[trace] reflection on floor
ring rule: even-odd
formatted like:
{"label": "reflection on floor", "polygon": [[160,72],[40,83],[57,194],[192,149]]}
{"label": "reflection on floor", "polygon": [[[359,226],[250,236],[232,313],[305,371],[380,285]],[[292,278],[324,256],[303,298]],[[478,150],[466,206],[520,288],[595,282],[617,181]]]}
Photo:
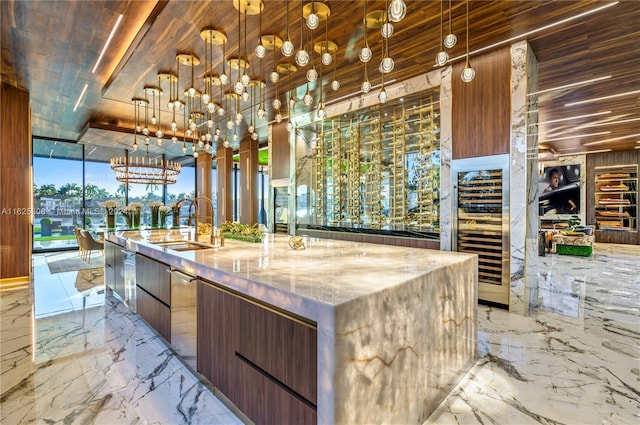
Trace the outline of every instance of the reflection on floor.
{"label": "reflection on floor", "polygon": [[0,292],[0,345],[1,367],[0,394],[0,421],[3,425],[31,423],[98,424],[237,424],[242,423],[172,353],[144,323],[113,298],[105,294],[102,269],[50,274],[43,255],[36,255],[33,262],[34,272],[33,292],[26,290]]}
{"label": "reflection on floor", "polygon": [[[426,423],[439,424],[639,424],[640,418],[640,248],[598,244],[593,257],[548,256],[543,258],[540,276],[540,312],[524,318],[484,306],[479,307],[479,360]],[[28,289],[0,291],[0,424],[42,423],[96,424],[147,423],[176,424],[223,424],[240,422],[148,328],[142,321],[105,293],[101,269],[50,274],[43,255],[35,255],[33,292]]]}

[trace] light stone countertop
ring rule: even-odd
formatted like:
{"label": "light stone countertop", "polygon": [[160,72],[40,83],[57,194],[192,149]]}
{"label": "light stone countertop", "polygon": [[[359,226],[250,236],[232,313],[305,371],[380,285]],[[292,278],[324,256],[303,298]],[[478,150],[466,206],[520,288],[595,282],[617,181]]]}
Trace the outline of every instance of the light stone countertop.
{"label": "light stone countertop", "polygon": [[226,239],[223,247],[191,251],[177,251],[154,244],[149,241],[165,241],[177,239],[191,239],[191,229],[183,228],[174,230],[162,230],[118,231],[107,234],[107,239],[128,249],[155,259],[181,270],[195,275],[315,321],[320,320],[321,312],[364,296],[404,283],[474,256],[461,253],[307,237],[303,236],[306,250],[293,250],[288,246],[288,235],[266,234],[261,244]]}
{"label": "light stone countertop", "polygon": [[477,340],[477,256],[470,254],[303,237],[306,250],[291,250],[288,235],[266,234],[261,244],[226,239],[224,247],[190,251],[177,251],[157,245],[152,241],[191,239],[188,229],[108,233],[107,239],[128,249],[209,281],[219,286],[314,322],[317,328],[317,414],[319,424],[392,423],[422,423],[475,361]]}

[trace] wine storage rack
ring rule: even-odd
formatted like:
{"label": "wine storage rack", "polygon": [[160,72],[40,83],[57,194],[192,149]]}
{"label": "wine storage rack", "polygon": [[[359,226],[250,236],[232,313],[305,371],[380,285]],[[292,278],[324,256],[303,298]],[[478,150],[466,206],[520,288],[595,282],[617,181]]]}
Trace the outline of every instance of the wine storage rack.
{"label": "wine storage rack", "polygon": [[440,215],[439,200],[440,171],[439,106],[436,92],[425,98],[408,100],[393,106],[378,105],[346,116],[341,116],[310,124],[305,128],[315,135],[315,145],[311,159],[310,174],[311,205],[307,217],[298,218],[301,222],[323,226],[439,233]]}

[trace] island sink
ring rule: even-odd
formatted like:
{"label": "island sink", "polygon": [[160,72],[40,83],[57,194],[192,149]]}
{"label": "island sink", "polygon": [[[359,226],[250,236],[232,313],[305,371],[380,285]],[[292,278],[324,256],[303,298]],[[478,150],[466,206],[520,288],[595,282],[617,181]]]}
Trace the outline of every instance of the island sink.
{"label": "island sink", "polygon": [[183,240],[173,240],[171,241],[151,242],[155,245],[161,246],[175,251],[189,251],[206,249],[213,248],[213,246],[205,245],[196,243],[191,241]]}

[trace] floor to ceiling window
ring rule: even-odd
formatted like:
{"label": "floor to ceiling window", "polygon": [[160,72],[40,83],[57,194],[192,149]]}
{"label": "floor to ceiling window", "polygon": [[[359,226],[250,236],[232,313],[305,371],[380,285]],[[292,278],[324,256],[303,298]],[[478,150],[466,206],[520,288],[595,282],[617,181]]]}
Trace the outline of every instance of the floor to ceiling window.
{"label": "floor to ceiling window", "polygon": [[[123,207],[133,202],[143,203],[141,225],[149,225],[151,221],[149,202],[160,202],[166,205],[184,198],[193,198],[195,194],[195,164],[192,157],[181,158],[182,168],[175,184],[165,186],[161,185],[127,184],[116,181],[109,162],[111,158],[125,155],[127,151],[106,147],[76,144],[72,142],[33,137],[34,205],[35,209],[34,226],[34,251],[56,250],[77,247],[74,231],[75,226],[91,229],[105,228],[106,222],[105,210],[100,204],[107,200],[116,200]],[[126,226],[127,222],[123,215],[116,213],[116,226]],[[190,204],[186,201],[180,216],[184,215],[183,224],[187,224],[186,218]],[[164,224],[168,225],[172,222],[169,214]]]}
{"label": "floor to ceiling window", "polygon": [[[195,160],[191,157],[186,157],[185,161],[182,161],[182,165],[180,173],[177,177],[176,184],[166,185],[167,191],[167,196],[166,205],[170,206],[185,199],[195,198],[196,175],[195,170]],[[182,202],[179,215],[179,223],[182,225],[187,225],[190,205],[190,202]],[[171,221],[173,219],[169,218],[167,220]]]}
{"label": "floor to ceiling window", "polygon": [[34,198],[34,250],[58,249],[77,246],[73,228],[82,224],[83,214],[83,146],[71,143],[38,139],[33,139],[33,166]]}

